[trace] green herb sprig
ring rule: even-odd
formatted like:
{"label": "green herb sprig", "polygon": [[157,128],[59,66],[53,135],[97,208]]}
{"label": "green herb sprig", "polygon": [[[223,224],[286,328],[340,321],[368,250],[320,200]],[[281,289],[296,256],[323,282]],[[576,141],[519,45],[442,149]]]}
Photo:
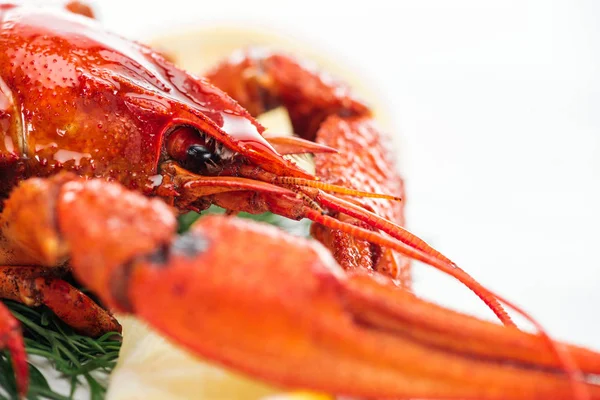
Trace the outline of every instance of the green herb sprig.
{"label": "green herb sprig", "polygon": [[[31,379],[27,399],[33,400],[42,399],[68,400],[73,398],[78,387],[86,384],[90,391],[90,399],[95,400],[103,400],[106,390],[106,379],[116,363],[121,344],[120,335],[116,333],[108,333],[97,339],[87,337],[78,334],[60,320],[49,309],[42,307],[34,309],[12,301],[5,301],[11,312],[21,323],[25,338],[25,343],[28,356],[36,356],[46,358],[66,380],[70,382],[71,389],[69,394],[65,395],[53,391],[42,373],[34,365],[29,364]],[[17,399],[16,388],[12,366],[7,356],[0,357],[0,387],[4,389],[8,397],[0,394],[0,399]]]}

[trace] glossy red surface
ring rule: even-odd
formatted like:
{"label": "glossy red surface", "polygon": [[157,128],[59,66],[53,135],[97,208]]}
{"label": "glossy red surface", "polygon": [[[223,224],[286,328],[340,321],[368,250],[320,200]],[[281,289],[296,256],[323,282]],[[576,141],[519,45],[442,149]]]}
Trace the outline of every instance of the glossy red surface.
{"label": "glossy red surface", "polygon": [[149,176],[155,175],[162,155],[164,136],[176,125],[184,124],[196,127],[267,170],[278,172],[291,168],[261,136],[263,129],[246,111],[223,92],[202,79],[182,71],[148,48],[104,31],[96,21],[58,9],[5,5],[0,8],[0,92],[0,165],[20,164],[23,168],[20,178],[49,175],[60,169],[69,169],[83,175],[113,178],[133,188],[146,186]]}

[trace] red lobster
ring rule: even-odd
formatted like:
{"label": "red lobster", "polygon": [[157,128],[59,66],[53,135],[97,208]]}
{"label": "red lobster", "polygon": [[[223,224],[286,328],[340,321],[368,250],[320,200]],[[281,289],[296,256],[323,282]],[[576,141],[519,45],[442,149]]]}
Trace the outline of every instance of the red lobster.
{"label": "red lobster", "polygon": [[[0,196],[5,198],[0,216],[0,296],[34,306],[45,305],[78,331],[94,336],[120,328],[112,315],[62,279],[68,269],[111,310],[138,315],[187,350],[220,364],[279,385],[312,389],[335,394],[374,398],[550,399],[600,398],[600,389],[588,376],[600,372],[600,354],[553,342],[542,332],[538,335],[517,330],[499,303],[511,304],[485,289],[447,258],[402,228],[402,206],[393,195],[402,195],[402,183],[386,150],[385,139],[371,119],[369,109],[340,84],[286,56],[261,52],[242,53],[216,68],[205,80],[186,73],[151,49],[107,33],[93,19],[60,10],[2,4],[0,10]],[[417,259],[454,276],[479,295],[508,327],[486,322],[426,302],[409,293],[408,259]],[[271,212],[296,220],[307,218],[315,222],[312,233],[322,243],[292,237],[271,227],[230,217],[204,217],[187,234],[177,235],[174,211],[203,210],[214,203],[230,211]],[[0,345],[10,350],[21,394],[27,392],[27,366],[19,325],[4,307],[0,307]],[[264,128],[252,117],[280,105],[286,106],[298,138],[263,138]],[[282,155],[315,152],[317,177],[309,174]]]}

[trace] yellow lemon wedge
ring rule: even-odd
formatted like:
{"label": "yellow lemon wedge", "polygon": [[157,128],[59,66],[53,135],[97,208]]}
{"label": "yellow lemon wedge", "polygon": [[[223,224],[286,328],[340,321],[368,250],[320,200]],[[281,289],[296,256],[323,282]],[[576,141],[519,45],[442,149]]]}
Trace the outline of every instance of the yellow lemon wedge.
{"label": "yellow lemon wedge", "polygon": [[192,399],[205,400],[332,400],[330,396],[301,392],[285,393],[282,389],[273,387],[226,370],[199,359],[172,344],[156,333],[144,323],[131,316],[118,317],[123,327],[123,342],[119,359],[110,379],[106,400],[188,400]]}

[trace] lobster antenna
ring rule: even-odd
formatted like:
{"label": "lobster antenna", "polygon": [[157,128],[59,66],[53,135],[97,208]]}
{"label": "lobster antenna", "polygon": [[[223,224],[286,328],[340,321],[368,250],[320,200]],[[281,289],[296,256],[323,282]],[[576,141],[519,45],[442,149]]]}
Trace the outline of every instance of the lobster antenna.
{"label": "lobster antenna", "polygon": [[334,218],[318,213],[311,209],[306,209],[306,217],[327,227],[347,233],[357,238],[395,250],[411,258],[425,263],[451,275],[470,289],[490,308],[503,324],[514,327],[515,325],[498,301],[495,296],[490,296],[488,292],[482,286],[463,270],[454,264],[440,259],[434,255],[429,254],[422,250],[413,247],[405,243],[396,241],[384,236],[377,232],[342,222]]}
{"label": "lobster antenna", "polygon": [[273,183],[302,186],[321,189],[325,191],[359,197],[363,197],[384,199],[396,201],[402,201],[400,197],[391,195],[374,193],[351,189],[323,182],[300,178],[283,176],[283,177],[275,177]]}
{"label": "lobster antenna", "polygon": [[303,200],[305,204],[305,205],[318,212],[322,214],[326,213],[325,212],[318,203],[305,193],[298,187],[291,187],[290,189],[297,194],[297,196]]}
{"label": "lobster antenna", "polygon": [[446,257],[423,240],[418,237],[404,228],[364,208],[359,205],[331,195],[326,193],[320,192],[317,197],[320,204],[331,210],[343,213],[366,223],[370,226],[378,229],[414,248],[422,251],[437,258],[441,261],[456,265],[457,264]]}
{"label": "lobster antenna", "polygon": [[[589,400],[589,395],[582,381],[580,372],[570,352],[552,339],[541,325],[533,317],[517,306],[483,286],[462,269],[451,263],[444,262],[439,259],[420,250],[411,247],[401,242],[395,241],[377,232],[342,222],[306,207],[305,212],[306,217],[329,228],[338,230],[352,235],[357,238],[365,240],[395,250],[412,258],[425,263],[457,279],[481,298],[502,321],[502,313],[506,314],[498,302],[502,302],[529,321],[533,325],[555,354],[569,380],[573,390],[575,400]],[[501,313],[496,306],[500,306]],[[514,325],[511,319],[509,324]]]}

